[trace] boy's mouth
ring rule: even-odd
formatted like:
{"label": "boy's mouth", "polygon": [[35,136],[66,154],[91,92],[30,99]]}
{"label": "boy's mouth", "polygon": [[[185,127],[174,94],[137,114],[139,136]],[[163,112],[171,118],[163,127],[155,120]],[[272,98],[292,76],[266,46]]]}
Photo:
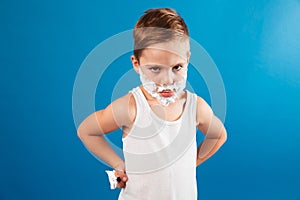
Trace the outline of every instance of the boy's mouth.
{"label": "boy's mouth", "polygon": [[170,97],[174,95],[174,92],[172,90],[168,89],[167,90],[163,90],[159,92],[160,96],[165,97],[163,98],[167,98]]}

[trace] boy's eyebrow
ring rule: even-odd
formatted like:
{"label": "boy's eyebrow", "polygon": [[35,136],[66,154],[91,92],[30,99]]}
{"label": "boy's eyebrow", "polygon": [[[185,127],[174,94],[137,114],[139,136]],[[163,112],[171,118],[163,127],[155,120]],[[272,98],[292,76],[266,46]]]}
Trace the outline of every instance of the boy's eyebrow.
{"label": "boy's eyebrow", "polygon": [[185,63],[181,63],[183,62],[179,63],[175,65],[170,66],[170,67],[174,67],[179,66],[179,65],[183,67],[184,65],[185,67]]}
{"label": "boy's eyebrow", "polygon": [[186,64],[184,63],[180,62],[182,63],[178,63],[173,65],[167,66],[167,65],[153,64],[143,65],[146,67],[155,67],[153,66],[158,67],[175,67],[181,65],[179,66],[183,66]]}
{"label": "boy's eyebrow", "polygon": [[164,65],[154,64],[150,64],[146,65],[143,66],[147,67],[166,67]]}

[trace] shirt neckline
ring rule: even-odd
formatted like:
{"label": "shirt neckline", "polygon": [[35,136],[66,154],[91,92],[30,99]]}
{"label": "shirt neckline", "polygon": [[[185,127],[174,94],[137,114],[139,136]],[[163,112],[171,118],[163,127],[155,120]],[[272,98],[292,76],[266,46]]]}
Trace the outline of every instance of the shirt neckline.
{"label": "shirt neckline", "polygon": [[142,100],[145,105],[146,103],[147,108],[150,112],[151,116],[152,116],[156,119],[165,124],[171,125],[172,124],[176,124],[182,121],[184,115],[185,115],[187,108],[188,104],[189,106],[190,97],[189,92],[185,90],[184,92],[186,93],[186,102],[185,102],[183,110],[179,118],[173,121],[171,121],[165,120],[161,118],[153,111],[148,102],[140,87],[138,87],[138,91],[141,96],[142,96]]}

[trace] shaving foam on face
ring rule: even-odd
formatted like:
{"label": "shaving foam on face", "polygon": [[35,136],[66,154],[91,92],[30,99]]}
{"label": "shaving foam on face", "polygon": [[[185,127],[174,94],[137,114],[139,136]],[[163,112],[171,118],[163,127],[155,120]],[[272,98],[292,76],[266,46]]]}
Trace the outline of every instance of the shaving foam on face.
{"label": "shaving foam on face", "polygon": [[[174,103],[178,97],[179,95],[184,89],[186,85],[186,74],[184,75],[182,80],[179,81],[169,85],[157,84],[156,83],[152,81],[147,79],[145,75],[143,73],[140,67],[139,69],[140,79],[144,88],[150,95],[158,100],[158,102],[164,106],[168,106],[170,103]],[[173,96],[167,97],[163,97],[159,95],[159,92],[161,92],[165,90],[169,90],[173,92],[174,94]]]}

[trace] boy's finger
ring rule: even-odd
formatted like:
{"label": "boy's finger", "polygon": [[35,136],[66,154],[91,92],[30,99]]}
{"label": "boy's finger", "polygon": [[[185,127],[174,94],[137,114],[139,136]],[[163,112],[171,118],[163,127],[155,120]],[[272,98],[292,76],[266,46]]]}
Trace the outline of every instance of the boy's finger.
{"label": "boy's finger", "polygon": [[115,174],[116,178],[117,176],[117,181],[120,182],[121,181],[126,182],[128,179],[127,175],[125,175],[127,174],[121,171],[117,171]]}
{"label": "boy's finger", "polygon": [[115,176],[119,177],[123,175],[124,174],[126,173],[122,171],[115,171]]}
{"label": "boy's finger", "polygon": [[126,183],[122,181],[118,183],[117,182],[117,187],[120,188],[125,188],[126,187]]}

